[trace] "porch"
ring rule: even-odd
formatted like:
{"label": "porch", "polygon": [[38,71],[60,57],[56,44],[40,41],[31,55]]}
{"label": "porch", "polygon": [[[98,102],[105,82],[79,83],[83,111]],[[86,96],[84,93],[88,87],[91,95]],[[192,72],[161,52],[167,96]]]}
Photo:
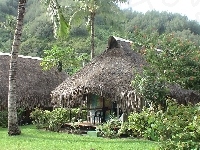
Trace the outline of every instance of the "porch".
{"label": "porch", "polygon": [[82,104],[80,107],[80,111],[84,110],[87,111],[87,116],[81,116],[81,118],[86,118],[86,122],[85,120],[82,125],[87,126],[87,125],[94,126],[101,124],[107,121],[112,117],[116,117],[119,118],[122,114],[122,112],[117,103],[105,98],[94,94],[87,94],[85,97],[85,101],[86,103],[84,108]]}

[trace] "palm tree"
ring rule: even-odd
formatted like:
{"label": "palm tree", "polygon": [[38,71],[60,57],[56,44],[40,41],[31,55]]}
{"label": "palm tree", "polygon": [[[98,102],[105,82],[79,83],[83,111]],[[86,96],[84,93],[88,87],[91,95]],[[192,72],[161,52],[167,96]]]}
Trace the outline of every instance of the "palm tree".
{"label": "palm tree", "polygon": [[[90,28],[91,44],[91,60],[94,56],[94,46],[95,48],[94,39],[95,35],[94,30],[95,32],[94,27],[95,17],[97,13],[108,13],[105,15],[109,15],[109,10],[111,9],[112,5],[116,5],[118,3],[124,3],[128,1],[129,0],[78,0],[78,2],[76,6],[79,7],[77,11],[72,15],[70,23],[73,19],[74,21],[82,19],[80,18],[85,19],[86,15],[88,19],[87,21],[87,25],[88,24]],[[71,22],[70,24],[72,24]]]}
{"label": "palm tree", "polygon": [[24,20],[25,8],[26,0],[19,0],[18,5],[18,11],[17,22],[15,31],[14,35],[14,39],[12,45],[11,57],[10,61],[9,78],[9,82],[8,101],[8,134],[11,135],[17,135],[21,134],[21,131],[18,126],[17,112],[16,105],[17,98],[16,91],[16,81],[17,65],[17,61],[19,49],[21,37],[22,32],[23,20]]}
{"label": "palm tree", "polygon": [[[9,75],[9,82],[8,101],[8,134],[11,135],[19,135],[21,134],[21,130],[18,126],[17,111],[16,104],[17,100],[16,89],[16,83],[17,65],[17,61],[20,43],[21,43],[21,39],[22,29],[25,12],[25,7],[27,0],[19,0],[18,5],[18,11],[16,27],[13,40],[11,54],[10,64]],[[49,14],[54,17],[53,18],[55,33],[59,36],[64,36],[68,35],[68,25],[64,19],[62,12],[60,10],[57,0],[40,0],[40,2],[44,2],[49,9],[48,8]]]}

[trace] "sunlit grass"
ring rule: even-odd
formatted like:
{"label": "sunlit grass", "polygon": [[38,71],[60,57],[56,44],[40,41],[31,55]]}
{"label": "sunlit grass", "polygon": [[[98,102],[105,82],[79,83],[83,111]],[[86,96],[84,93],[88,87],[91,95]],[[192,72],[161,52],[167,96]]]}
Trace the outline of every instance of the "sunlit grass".
{"label": "sunlit grass", "polygon": [[158,144],[150,141],[142,140],[137,140],[125,138],[121,139],[109,139],[96,137],[84,136],[70,134],[64,133],[59,133],[40,130],[35,129],[35,127],[31,125],[30,127],[30,125],[28,126],[21,127],[22,133],[20,136],[13,136],[11,137],[7,135],[7,129],[0,128],[0,150],[55,150],[119,150],[117,149],[124,150],[153,150],[158,148]]}

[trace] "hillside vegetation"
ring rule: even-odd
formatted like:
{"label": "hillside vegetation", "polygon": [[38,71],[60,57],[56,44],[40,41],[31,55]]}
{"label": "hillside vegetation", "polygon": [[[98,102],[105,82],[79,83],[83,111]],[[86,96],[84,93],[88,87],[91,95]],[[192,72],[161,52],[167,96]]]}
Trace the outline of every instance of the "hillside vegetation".
{"label": "hillside vegetation", "polygon": [[[113,35],[134,40],[134,32],[136,28],[141,30],[146,33],[150,34],[154,32],[158,32],[159,34],[168,33],[172,33],[176,36],[193,41],[196,45],[200,45],[200,25],[196,21],[188,20],[187,16],[182,16],[179,14],[175,14],[164,12],[150,11],[144,14],[135,11],[130,9],[122,10],[116,5],[104,8],[107,13],[97,13],[95,20],[95,55],[99,54],[106,48],[107,44],[107,40],[110,35]],[[36,1],[28,1],[27,8],[24,25],[23,38],[21,46],[21,54],[25,55],[38,56],[43,57],[43,50],[50,49],[56,42],[53,33],[53,25],[49,17],[44,6]],[[10,0],[0,0],[0,20],[1,24],[0,33],[0,52],[10,52],[10,47],[13,35],[14,26],[15,22],[15,18],[17,11],[17,2]],[[65,47],[69,46],[75,49],[79,53],[90,53],[90,33],[85,25],[85,21],[81,24],[72,26],[70,32],[70,36],[65,40],[58,44]],[[69,20],[72,14],[72,10],[67,7],[64,9],[66,20]],[[68,6],[74,2],[71,0],[61,0],[59,1],[62,6]]]}

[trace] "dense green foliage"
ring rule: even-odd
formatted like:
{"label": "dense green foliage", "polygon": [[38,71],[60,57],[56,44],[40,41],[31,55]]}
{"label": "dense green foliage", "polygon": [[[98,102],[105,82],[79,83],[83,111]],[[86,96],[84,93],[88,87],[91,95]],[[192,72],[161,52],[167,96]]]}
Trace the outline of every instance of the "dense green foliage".
{"label": "dense green foliage", "polygon": [[[200,87],[198,83],[200,83],[199,74],[200,76],[200,54],[199,47],[190,41],[174,37],[173,34],[166,35],[164,34],[156,38],[155,44],[157,44],[157,45],[150,47],[146,49],[146,56],[147,60],[151,67],[155,68],[159,75],[163,77],[166,81],[171,82],[175,82],[187,89],[200,90]],[[158,46],[161,51],[161,52],[156,51],[156,46],[157,48]]]}
{"label": "dense green foliage", "polygon": [[[58,108],[53,110],[54,111],[43,110],[36,108],[31,114],[30,116],[33,120],[33,124],[35,124],[38,129],[42,128],[46,128],[47,130],[54,131],[58,132],[65,123],[69,123],[72,122],[72,118],[78,118],[79,116],[79,109],[73,109],[69,110],[69,109]],[[82,116],[85,117],[86,117],[86,115],[87,111],[83,110],[82,111]],[[86,118],[83,118],[83,120],[86,120]],[[71,119],[70,117],[71,114]]]}
{"label": "dense green foliage", "polygon": [[[136,26],[145,32],[151,32],[157,30],[159,34],[164,33],[174,33],[174,36],[178,36],[182,38],[191,40],[200,46],[200,26],[197,22],[188,20],[188,18],[177,14],[173,14],[165,12],[160,13],[156,11],[147,12],[146,14],[142,14],[129,9],[127,10],[120,10],[117,5],[111,4],[110,3],[109,7],[101,8],[105,11],[98,10],[100,11],[96,14],[95,23],[95,54],[97,55],[101,53],[106,47],[108,36],[113,35],[133,39],[135,35],[134,36],[134,31]],[[28,1],[27,6],[27,11],[25,17],[25,22],[23,34],[23,38],[21,46],[21,54],[25,55],[38,56],[43,57],[43,50],[47,49],[51,49],[55,42],[54,33],[53,34],[54,26],[51,21],[50,16],[46,15],[46,9],[42,4],[38,5],[38,1]],[[63,44],[58,46],[63,47],[69,46],[73,48],[76,52],[81,53],[90,53],[90,36],[85,25],[85,21],[83,21],[81,25],[71,27],[70,34]],[[17,2],[12,0],[2,0],[0,3],[0,22],[6,22],[7,15],[16,16],[17,8]],[[0,28],[0,51],[6,52],[10,52],[10,40],[12,40],[10,34],[11,30],[7,28]],[[71,0],[58,0],[59,4],[64,12],[63,14],[66,20],[69,21],[74,9],[68,8],[75,3]],[[110,12],[106,14],[102,12]]]}
{"label": "dense green foliage", "polygon": [[199,83],[200,81],[199,77],[200,73],[200,55],[199,46],[192,42],[188,40],[177,37],[171,33],[168,34],[164,33],[160,35],[156,30],[150,34],[143,31],[135,27],[133,42],[133,50],[137,51],[143,55],[148,65],[143,66],[142,65],[143,69],[142,73],[135,70],[135,77],[132,84],[138,95],[150,104],[153,102],[154,105],[159,106],[165,107],[165,101],[168,94],[169,96],[169,85],[177,84],[181,86],[182,88],[186,89],[199,91],[200,89]]}
{"label": "dense green foliage", "polygon": [[159,110],[155,111],[152,107],[148,108],[144,108],[141,112],[138,113],[134,112],[130,114],[128,118],[128,122],[122,123],[117,120],[110,120],[106,123],[100,126],[99,129],[102,136],[107,137],[114,137],[119,136],[123,134],[126,134],[132,137],[144,138],[147,139],[161,142],[160,149],[171,150],[171,149],[175,150],[184,149],[184,150],[189,149],[200,149],[200,130],[199,126],[200,122],[200,114],[199,103],[195,106],[191,105],[186,106],[182,105],[178,105],[175,101],[169,100],[167,102],[167,110],[165,111]]}
{"label": "dense green foliage", "polygon": [[97,131],[99,132],[100,136],[107,138],[119,137],[120,136],[120,132],[118,132],[118,130],[121,126],[122,125],[121,121],[120,121],[116,118],[111,116],[109,120],[105,123],[104,123],[101,125],[97,126]]}
{"label": "dense green foliage", "polygon": [[160,106],[164,108],[165,108],[165,100],[168,93],[169,92],[167,87],[166,86],[166,82],[160,76],[152,67],[148,66],[149,67],[145,67],[143,72],[141,73],[143,74],[138,74],[136,71],[135,75],[136,75],[133,81],[132,80],[132,85],[136,91],[137,94],[145,100],[148,106],[153,105],[157,108]]}
{"label": "dense green foliage", "polygon": [[[0,127],[7,128],[8,126],[8,111],[7,110],[3,110],[1,111],[0,112]],[[18,109],[17,109],[18,123],[20,125],[22,125],[23,122],[25,117],[23,113],[24,112],[26,111],[22,108]]]}
{"label": "dense green foliage", "polygon": [[179,105],[172,101],[168,101],[168,106],[166,111],[164,112],[161,110],[156,112],[151,109],[152,108],[146,109],[145,109],[140,113],[132,113],[129,117],[129,125],[128,129],[132,131],[135,136],[140,136],[153,140],[160,141],[163,143],[161,147],[164,149],[199,149],[200,147],[199,143],[200,135],[199,124],[200,120],[199,116],[200,114],[199,105],[194,106],[190,105],[187,106]]}
{"label": "dense green foliage", "polygon": [[75,52],[75,50],[69,47],[63,48],[55,45],[51,50],[44,50],[44,56],[45,56],[41,63],[42,68],[45,70],[49,70],[50,68],[57,67],[58,71],[62,72],[62,69],[66,69],[65,71],[71,74],[75,72],[82,67],[82,62],[87,60],[88,58],[87,54],[82,54]]}
{"label": "dense green foliage", "polygon": [[3,127],[4,128],[8,126],[8,112],[6,111],[0,111],[0,127]]}

